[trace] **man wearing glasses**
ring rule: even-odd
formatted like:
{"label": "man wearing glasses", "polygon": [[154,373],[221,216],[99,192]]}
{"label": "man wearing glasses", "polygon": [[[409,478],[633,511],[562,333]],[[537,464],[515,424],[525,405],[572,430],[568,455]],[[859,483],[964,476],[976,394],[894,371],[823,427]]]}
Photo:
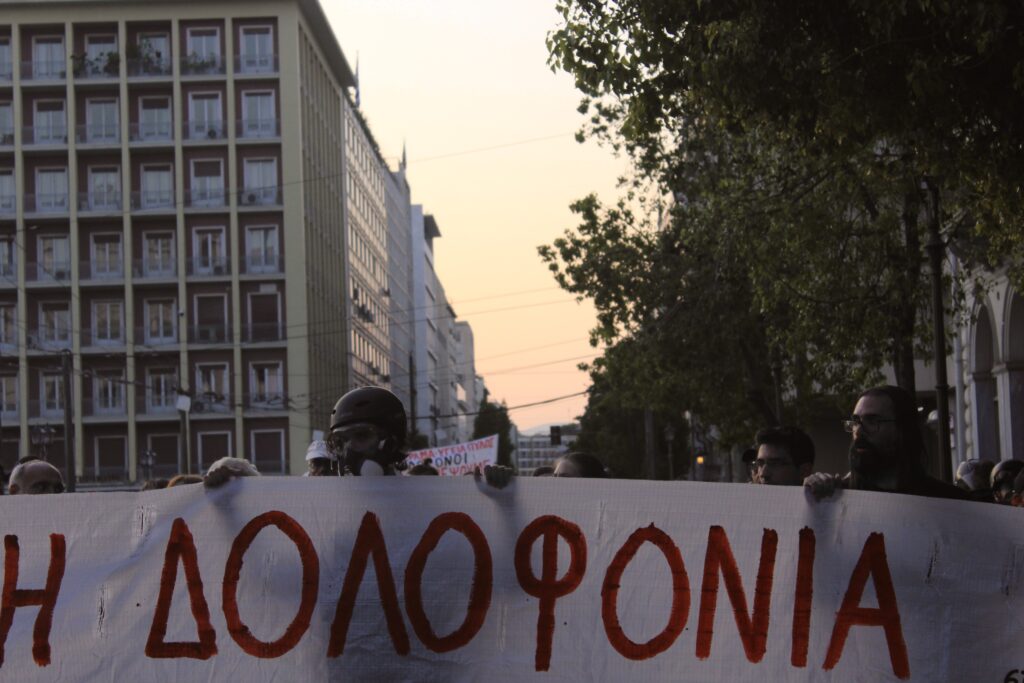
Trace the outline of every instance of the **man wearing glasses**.
{"label": "man wearing glasses", "polygon": [[813,443],[809,436],[800,429],[790,426],[780,426],[761,429],[755,437],[757,448],[756,454],[751,466],[751,481],[757,484],[798,486],[812,473],[815,457],[815,451]]}
{"label": "man wearing glasses", "polygon": [[939,498],[970,500],[970,496],[959,488],[928,476],[924,469],[925,448],[918,420],[918,413],[914,398],[909,392],[893,385],[870,389],[861,395],[850,418],[844,421],[845,430],[852,435],[849,452],[850,472],[845,475],[815,473],[805,479],[804,485],[818,499],[831,496],[837,488],[890,492]]}

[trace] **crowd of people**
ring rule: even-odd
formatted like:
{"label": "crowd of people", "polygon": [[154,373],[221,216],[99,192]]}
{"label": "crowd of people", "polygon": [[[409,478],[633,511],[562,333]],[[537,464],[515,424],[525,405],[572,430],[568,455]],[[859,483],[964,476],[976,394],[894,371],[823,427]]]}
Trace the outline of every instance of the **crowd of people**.
{"label": "crowd of people", "polygon": [[[816,501],[831,496],[839,489],[864,490],[1024,506],[1024,461],[1008,460],[997,463],[978,459],[964,461],[957,470],[955,485],[927,476],[924,466],[926,451],[913,394],[897,387],[884,385],[863,392],[843,426],[850,435],[849,471],[844,474],[814,473],[815,449],[812,439],[796,426],[773,426],[757,432],[754,446],[744,454],[753,484],[804,486]],[[328,439],[312,441],[306,452],[307,476],[378,476],[382,475],[433,476],[440,474],[429,461],[405,467],[407,419],[403,404],[393,393],[381,387],[361,387],[343,395],[333,408]],[[61,472],[48,462],[29,456],[11,471],[7,489],[11,495],[63,493],[65,487]],[[227,456],[213,463],[204,475],[180,474],[169,480],[150,480],[143,486],[143,490],[201,483],[214,488],[236,477],[260,475],[251,461]],[[552,466],[536,468],[532,476],[607,478],[610,472],[596,455],[573,451],[560,457]],[[507,485],[514,475],[510,467],[489,466],[472,473],[498,489]]]}

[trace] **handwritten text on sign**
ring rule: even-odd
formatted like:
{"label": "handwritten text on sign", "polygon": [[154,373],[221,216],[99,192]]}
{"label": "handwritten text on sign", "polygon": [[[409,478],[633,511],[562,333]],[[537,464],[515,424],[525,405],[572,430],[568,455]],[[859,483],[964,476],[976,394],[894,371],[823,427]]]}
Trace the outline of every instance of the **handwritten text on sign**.
{"label": "handwritten text on sign", "polygon": [[[389,478],[316,481],[296,478],[239,481],[213,493],[198,487],[153,492],[2,499],[4,571],[0,616],[0,670],[20,680],[54,680],[71,666],[85,678],[133,675],[144,678],[230,675],[255,680],[293,674],[449,679],[491,677],[506,681],[551,675],[608,680],[647,677],[658,680],[858,678],[998,680],[1015,663],[967,657],[978,636],[1010,655],[1019,639],[1021,600],[1019,511],[995,506],[846,492],[835,501],[813,504],[797,489],[707,484],[526,480],[498,493],[470,480]],[[1002,547],[971,533],[978,527],[1006,530]]]}
{"label": "handwritten text on sign", "polygon": [[498,435],[494,435],[468,442],[419,450],[410,452],[404,460],[407,465],[412,466],[430,461],[431,465],[437,469],[440,475],[456,476],[497,463]]}

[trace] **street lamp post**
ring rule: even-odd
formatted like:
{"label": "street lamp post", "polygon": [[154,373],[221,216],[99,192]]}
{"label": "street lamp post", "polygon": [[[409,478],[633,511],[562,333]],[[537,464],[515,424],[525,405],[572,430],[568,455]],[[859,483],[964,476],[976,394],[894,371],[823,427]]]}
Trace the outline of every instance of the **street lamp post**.
{"label": "street lamp post", "polygon": [[48,461],[48,447],[51,443],[56,432],[55,428],[49,425],[33,426],[30,435],[30,442],[36,449],[43,461]]}
{"label": "street lamp post", "polygon": [[675,436],[675,429],[673,425],[669,424],[664,427],[664,435],[667,446],[668,472],[668,478],[670,481],[674,480],[674,467],[672,447]]}

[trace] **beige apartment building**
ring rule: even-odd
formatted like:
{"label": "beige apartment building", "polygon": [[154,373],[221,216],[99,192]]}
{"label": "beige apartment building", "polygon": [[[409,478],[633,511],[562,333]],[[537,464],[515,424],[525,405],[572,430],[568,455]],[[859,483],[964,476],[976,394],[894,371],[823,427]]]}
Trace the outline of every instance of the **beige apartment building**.
{"label": "beige apartment building", "polygon": [[[16,458],[37,453],[48,440],[49,460],[61,466],[64,384],[60,369],[62,352],[69,349],[74,359],[71,388],[76,468],[81,484],[127,482],[204,468],[224,454],[252,459],[263,473],[302,472],[305,447],[315,429],[325,429],[334,399],[355,383],[387,383],[387,329],[372,324],[386,319],[387,273],[383,178],[380,157],[348,93],[356,81],[316,0],[99,2],[34,0],[0,3],[0,460],[9,470]],[[179,412],[181,395],[188,397],[189,413]]]}

